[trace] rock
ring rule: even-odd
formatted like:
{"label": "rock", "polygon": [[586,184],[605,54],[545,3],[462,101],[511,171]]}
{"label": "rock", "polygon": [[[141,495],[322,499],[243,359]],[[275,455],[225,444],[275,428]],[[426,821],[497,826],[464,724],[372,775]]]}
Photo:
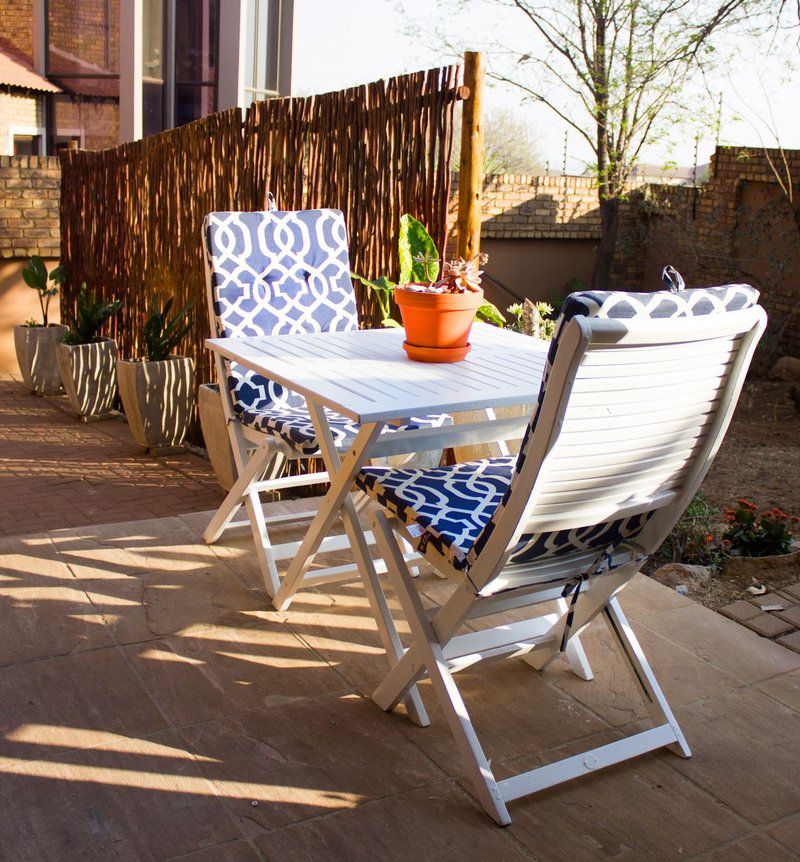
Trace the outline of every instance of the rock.
{"label": "rock", "polygon": [[775,380],[791,382],[800,382],[800,358],[785,356],[777,360],[769,372],[768,377],[771,380]]}
{"label": "rock", "polygon": [[757,584],[785,582],[795,573],[800,579],[800,550],[789,554],[769,556],[756,558],[737,556],[727,558],[724,565],[723,574],[724,578],[733,578],[744,582],[751,581]]}
{"label": "rock", "polygon": [[684,587],[690,590],[696,590],[706,584],[710,578],[711,572],[709,567],[679,563],[669,563],[656,570],[651,576],[655,580],[664,585],[673,588]]}

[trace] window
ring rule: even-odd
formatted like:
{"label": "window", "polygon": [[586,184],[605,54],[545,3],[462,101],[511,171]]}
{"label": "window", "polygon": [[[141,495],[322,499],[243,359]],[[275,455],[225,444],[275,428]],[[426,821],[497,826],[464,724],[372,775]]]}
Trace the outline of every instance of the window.
{"label": "window", "polygon": [[78,129],[84,145],[90,148],[101,148],[116,145],[118,136],[119,63],[119,0],[45,0],[46,48],[46,76],[60,86],[64,92],[49,99],[48,123],[50,147],[54,152],[57,145],[74,136],[73,130]]}
{"label": "window", "polygon": [[249,102],[279,95],[279,87],[281,14],[281,0],[252,0],[247,5],[247,24],[246,31],[250,37],[246,45],[245,68],[245,94]]}
{"label": "window", "polygon": [[36,155],[42,154],[41,144],[42,140],[42,134],[13,134],[13,155],[17,156]]}

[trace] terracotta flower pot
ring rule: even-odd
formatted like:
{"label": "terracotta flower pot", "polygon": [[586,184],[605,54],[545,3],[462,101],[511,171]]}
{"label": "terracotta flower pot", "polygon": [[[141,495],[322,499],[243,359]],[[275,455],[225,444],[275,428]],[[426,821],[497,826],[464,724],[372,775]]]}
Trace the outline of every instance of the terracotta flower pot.
{"label": "terracotta flower pot", "polygon": [[406,337],[404,347],[410,358],[430,362],[453,362],[463,360],[469,351],[469,336],[476,311],[483,301],[483,290],[465,293],[429,293],[397,288],[393,294],[401,311]]}
{"label": "terracotta flower pot", "polygon": [[56,347],[58,340],[69,329],[64,324],[46,326],[31,326],[19,325],[14,327],[14,339],[17,358],[24,385],[33,392],[40,395],[57,395],[63,391],[62,382],[57,360]]}
{"label": "terracotta flower pot", "polygon": [[62,381],[71,407],[82,421],[110,418],[117,393],[117,377],[116,373],[117,353],[117,345],[115,340],[110,338],[98,338],[90,343],[77,345],[59,343],[56,348],[58,363]]}
{"label": "terracotta flower pot", "polygon": [[128,425],[135,440],[152,454],[158,454],[182,447],[185,440],[194,404],[194,379],[193,362],[189,357],[171,356],[166,360],[160,361],[129,360],[117,359],[117,374],[119,391]]}

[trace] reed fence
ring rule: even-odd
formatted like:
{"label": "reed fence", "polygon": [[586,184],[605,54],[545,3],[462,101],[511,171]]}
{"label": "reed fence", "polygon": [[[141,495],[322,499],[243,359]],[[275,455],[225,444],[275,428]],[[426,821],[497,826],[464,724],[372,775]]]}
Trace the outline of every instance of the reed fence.
{"label": "reed fence", "polygon": [[[69,321],[80,284],[85,281],[99,296],[120,298],[124,304],[112,330],[124,357],[140,356],[140,325],[156,294],[163,300],[173,296],[176,308],[193,302],[194,323],[181,351],[195,359],[198,383],[213,379],[213,366],[203,344],[209,334],[200,233],[202,219],[208,211],[262,209],[270,191],[281,209],[332,207],[343,210],[349,228],[352,269],[366,275],[397,274],[396,238],[400,214],[408,211],[425,223],[444,249],[455,104],[463,95],[456,65],[306,98],[283,98],[254,103],[243,118],[239,108],[217,113],[186,126],[104,151],[67,151],[62,154],[61,247],[68,280],[62,295],[62,314]],[[373,297],[357,284],[360,316],[365,326],[378,324],[377,311]]]}

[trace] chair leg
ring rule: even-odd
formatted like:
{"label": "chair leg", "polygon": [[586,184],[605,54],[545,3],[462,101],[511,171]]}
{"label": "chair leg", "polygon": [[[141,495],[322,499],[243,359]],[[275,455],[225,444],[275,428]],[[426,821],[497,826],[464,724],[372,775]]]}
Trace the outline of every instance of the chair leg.
{"label": "chair leg", "polygon": [[275,450],[265,445],[254,452],[224,500],[212,518],[202,536],[207,544],[214,544],[219,538],[233,519],[240,507],[246,500],[250,486],[261,478],[270,465],[270,461],[276,457]]}
{"label": "chair leg", "polygon": [[[374,530],[392,582],[412,631],[413,639],[418,648],[424,668],[427,672],[466,766],[479,800],[489,815],[500,825],[507,825],[512,822],[488,761],[478,739],[465,705],[443,653],[442,645],[437,640],[410,574],[383,514],[379,512],[376,516]],[[408,690],[416,687],[412,681]]]}
{"label": "chair leg", "polygon": [[611,631],[621,646],[629,667],[644,693],[649,703],[651,716],[656,723],[661,722],[668,724],[675,734],[676,742],[668,746],[669,750],[685,758],[691,757],[691,751],[672,711],[649,664],[642,648],[620,606],[617,597],[611,597],[604,608],[604,616]]}

